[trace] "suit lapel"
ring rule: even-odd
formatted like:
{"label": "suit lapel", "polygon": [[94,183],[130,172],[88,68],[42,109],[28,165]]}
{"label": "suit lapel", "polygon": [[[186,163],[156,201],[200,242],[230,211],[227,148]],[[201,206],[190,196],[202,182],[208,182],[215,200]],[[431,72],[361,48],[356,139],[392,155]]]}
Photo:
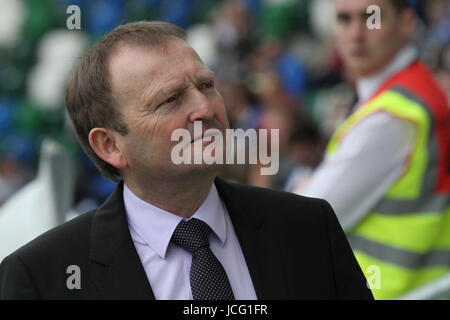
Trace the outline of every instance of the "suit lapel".
{"label": "suit lapel", "polygon": [[123,182],[120,182],[114,191],[101,207],[97,209],[93,219],[91,231],[90,264],[89,268],[91,279],[95,284],[98,289],[106,299],[155,299],[154,295],[139,257],[134,246],[128,227],[123,200]]}
{"label": "suit lapel", "polygon": [[[123,201],[123,182],[120,182],[111,195],[97,211],[93,219],[91,231],[90,263],[89,270],[91,279],[104,298],[109,299],[155,299],[155,298],[129,232]],[[280,261],[286,261],[282,256],[283,247],[280,243],[279,234],[271,232],[272,228],[264,221],[263,213],[276,208],[259,207],[257,198],[260,194],[248,191],[255,188],[230,184],[217,177],[215,183],[219,193],[227,208],[246,261],[258,299],[270,299],[287,297],[287,283],[285,270],[280,269]]]}
{"label": "suit lapel", "polygon": [[260,204],[260,200],[257,196],[261,197],[263,194],[255,192],[256,188],[228,183],[217,177],[215,183],[219,193],[226,206],[229,213],[249,270],[258,299],[273,299],[288,298],[286,273],[285,270],[280,268],[280,261],[287,261],[281,256],[284,251],[281,242],[279,233],[273,232],[274,228],[267,223],[264,219],[264,212],[277,209],[269,207]]}

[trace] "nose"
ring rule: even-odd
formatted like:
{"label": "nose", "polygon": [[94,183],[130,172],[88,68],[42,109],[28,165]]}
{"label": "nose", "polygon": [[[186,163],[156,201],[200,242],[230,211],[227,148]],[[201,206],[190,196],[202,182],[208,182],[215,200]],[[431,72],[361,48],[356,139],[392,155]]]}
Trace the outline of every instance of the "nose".
{"label": "nose", "polygon": [[195,88],[191,92],[191,106],[192,108],[188,119],[192,122],[199,121],[210,121],[214,116],[214,109],[212,104],[210,100],[206,97],[204,93]]}
{"label": "nose", "polygon": [[353,18],[350,23],[347,31],[349,36],[351,40],[360,42],[359,41],[363,40],[364,33],[365,33],[367,28],[366,23],[364,19]]}

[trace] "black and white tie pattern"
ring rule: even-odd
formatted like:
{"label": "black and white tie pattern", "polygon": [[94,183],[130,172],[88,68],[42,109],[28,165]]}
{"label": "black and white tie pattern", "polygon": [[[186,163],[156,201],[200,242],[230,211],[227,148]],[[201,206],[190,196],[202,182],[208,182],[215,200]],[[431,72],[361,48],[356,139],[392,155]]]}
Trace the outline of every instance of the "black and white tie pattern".
{"label": "black and white tie pattern", "polygon": [[192,254],[192,262],[190,272],[190,281],[193,298],[195,300],[234,300],[232,289],[225,271],[221,264],[211,251],[209,245],[209,235],[211,230],[207,224],[200,220],[193,218],[189,220],[182,220],[174,231],[171,241],[182,248],[188,251]]}

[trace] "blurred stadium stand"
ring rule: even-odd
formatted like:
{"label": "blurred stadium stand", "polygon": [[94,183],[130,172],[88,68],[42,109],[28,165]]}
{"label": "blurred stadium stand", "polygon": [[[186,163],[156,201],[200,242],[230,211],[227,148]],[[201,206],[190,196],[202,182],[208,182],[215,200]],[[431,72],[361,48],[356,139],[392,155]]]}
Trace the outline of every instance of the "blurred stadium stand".
{"label": "blurred stadium stand", "polygon": [[[162,20],[174,23],[186,29],[189,41],[205,62],[216,74],[217,85],[226,102],[231,126],[243,128],[280,128],[280,173],[272,177],[260,177],[258,167],[241,165],[224,168],[223,177],[245,183],[279,189],[288,189],[294,175],[298,177],[311,171],[321,160],[326,143],[335,128],[345,119],[354,100],[354,90],[335,51],[332,33],[334,15],[332,0],[74,0],[0,0],[0,260],[15,249],[52,227],[98,206],[108,195],[115,185],[99,175],[92,163],[83,153],[77,143],[65,112],[64,95],[65,80],[74,64],[89,46],[120,23],[142,20]],[[450,98],[450,5],[448,0],[411,0],[419,16],[414,36],[424,61],[428,63]],[[66,30],[66,7],[77,4],[81,10],[81,30]],[[430,298],[429,291],[419,289],[413,297]],[[449,285],[448,277],[439,282],[447,288],[440,290],[447,297]]]}

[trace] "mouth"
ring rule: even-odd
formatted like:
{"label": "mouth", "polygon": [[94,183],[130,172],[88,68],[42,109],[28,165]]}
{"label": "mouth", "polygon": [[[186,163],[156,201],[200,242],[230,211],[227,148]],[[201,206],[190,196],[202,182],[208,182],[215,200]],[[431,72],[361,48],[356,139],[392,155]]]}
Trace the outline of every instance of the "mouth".
{"label": "mouth", "polygon": [[361,58],[367,56],[367,50],[365,48],[359,47],[358,48],[354,48],[350,53],[352,57],[359,58]]}
{"label": "mouth", "polygon": [[191,140],[191,144],[196,142],[197,141],[202,140],[203,144],[202,142],[203,145],[208,144],[214,141],[215,137],[214,135],[209,133],[207,134],[203,133],[203,134],[197,137],[195,137]]}

